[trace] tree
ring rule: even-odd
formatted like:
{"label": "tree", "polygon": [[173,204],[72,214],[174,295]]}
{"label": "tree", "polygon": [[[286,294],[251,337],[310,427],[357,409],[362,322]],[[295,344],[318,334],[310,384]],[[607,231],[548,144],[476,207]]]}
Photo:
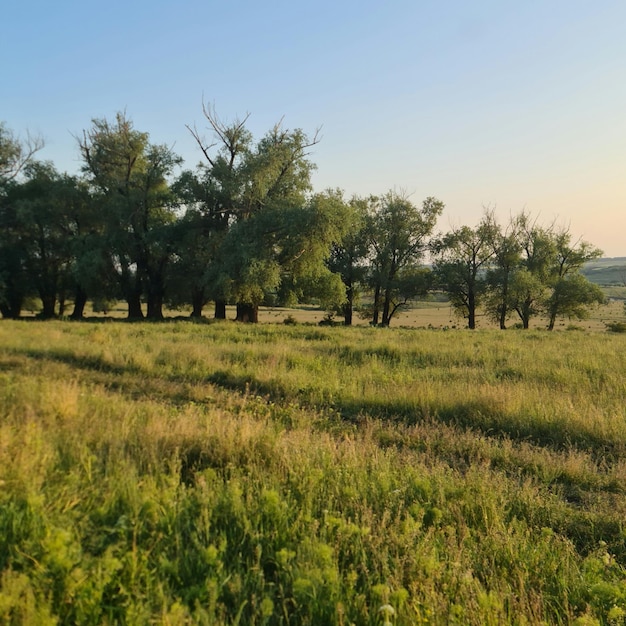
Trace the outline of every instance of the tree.
{"label": "tree", "polygon": [[[379,199],[374,199],[368,221],[368,231],[372,250],[371,283],[374,290],[374,298],[372,324],[377,326],[382,306],[381,325],[388,326],[394,313],[419,292],[414,289],[415,281],[409,280],[405,272],[414,277],[428,247],[428,240],[444,207],[442,202],[432,197],[423,201],[421,208],[414,206],[405,195],[390,192]],[[403,287],[410,287],[409,291],[404,291]]]}
{"label": "tree", "polygon": [[342,225],[339,221],[343,205],[333,192],[311,196],[311,173],[314,167],[309,158],[309,150],[318,142],[317,133],[311,140],[301,129],[287,130],[279,122],[256,143],[246,127],[248,116],[231,124],[223,123],[212,108],[203,105],[203,112],[213,136],[213,142],[206,142],[196,129],[190,129],[206,159],[197,178],[203,184],[197,187],[200,214],[205,217],[207,236],[212,238],[212,252],[207,275],[212,280],[209,289],[216,301],[216,313],[221,313],[226,300],[237,304],[237,319],[241,321],[257,321],[259,304],[271,296],[298,298],[311,291],[312,280],[327,293],[332,292],[337,283],[323,263],[333,240],[337,240]]}
{"label": "tree", "polygon": [[559,316],[582,320],[589,316],[589,308],[595,305],[606,303],[606,298],[602,290],[599,286],[592,283],[579,273],[572,273],[559,278],[546,302],[546,306],[549,316],[548,330],[553,330],[556,318]]}
{"label": "tree", "polygon": [[527,213],[523,212],[516,219],[516,223],[521,251],[521,260],[518,268],[513,275],[509,292],[509,305],[518,314],[524,329],[529,329],[530,319],[542,312],[546,296],[550,288],[550,281],[553,274],[554,261],[556,253],[552,229],[539,226]]}
{"label": "tree", "polygon": [[487,288],[486,272],[488,265],[495,253],[493,243],[497,237],[499,230],[492,213],[486,213],[476,228],[462,226],[437,239],[432,247],[433,254],[437,257],[434,266],[438,281],[448,293],[453,307],[467,319],[469,329],[475,329],[477,308]]}
{"label": "tree", "polygon": [[191,228],[184,231],[186,236],[194,240],[195,251],[184,247],[181,256],[182,265],[189,267],[192,290],[193,316],[200,316],[204,305],[211,297],[215,303],[214,318],[222,319],[226,318],[226,286],[228,282],[222,269],[224,252],[221,247],[223,240],[236,220],[242,218],[243,194],[249,182],[249,160],[253,145],[253,136],[246,127],[249,113],[241,120],[237,119],[231,124],[222,122],[213,107],[203,104],[203,114],[208,123],[212,136],[210,143],[201,137],[197,129],[187,126],[205,158],[205,163],[198,166],[196,172],[185,171],[177,184],[188,212],[184,223]]}
{"label": "tree", "polygon": [[[556,230],[553,225],[548,227],[542,227],[525,212],[515,218],[514,225],[520,256],[516,266],[512,269],[506,301],[506,305],[517,312],[525,329],[529,328],[531,318],[541,313],[547,314],[548,320],[548,329],[553,330],[557,317],[564,316],[583,319],[589,307],[604,301],[602,292],[583,277],[580,272],[585,262],[601,257],[602,252],[587,242],[581,241],[573,243],[569,229]],[[516,247],[511,243],[511,251]]]}
{"label": "tree", "polygon": [[27,270],[26,263],[26,252],[22,244],[22,225],[18,215],[16,204],[18,184],[13,180],[7,182],[4,186],[4,193],[0,194],[0,311],[3,317],[17,319],[20,315],[26,298],[36,291],[31,282],[31,277]]}
{"label": "tree", "polygon": [[32,162],[24,167],[25,181],[11,186],[8,201],[12,208],[15,243],[21,255],[21,263],[29,284],[35,289],[42,303],[42,317],[51,318],[57,314],[56,308],[59,303],[58,314],[63,314],[65,301],[72,282],[71,273],[73,253],[72,246],[77,230],[77,217],[73,200],[77,184],[76,178],[59,174],[51,163]]}
{"label": "tree", "polygon": [[162,319],[166,269],[173,253],[171,227],[175,219],[174,200],[168,181],[174,169],[181,161],[168,146],[151,144],[147,133],[137,131],[123,113],[118,113],[113,123],[103,119],[93,119],[91,128],[84,132],[79,144],[84,163],[83,168],[98,195],[106,222],[104,246],[110,250],[110,270],[116,276],[127,303],[129,318],[142,318],[141,297],[145,285],[148,307],[147,315],[149,319]]}
{"label": "tree", "polygon": [[24,252],[20,244],[18,223],[15,208],[7,196],[15,190],[15,180],[32,158],[43,146],[43,139],[28,134],[26,140],[20,140],[4,123],[0,121],[0,311],[4,317],[19,317],[24,300],[31,290],[24,264]]}
{"label": "tree", "polygon": [[332,243],[341,239],[346,229],[345,204],[337,192],[328,191],[314,195],[301,206],[269,206],[238,222],[231,228],[223,244],[231,252],[224,260],[224,272],[228,278],[227,293],[237,304],[237,320],[253,322],[258,321],[258,307],[267,298],[274,295],[283,303],[293,304],[304,299],[317,298],[326,306],[335,305],[346,297],[340,275],[331,272],[326,263]]}
{"label": "tree", "polygon": [[519,268],[521,261],[521,247],[514,219],[512,219],[504,232],[499,228],[494,232],[493,255],[486,275],[487,291],[485,297],[485,309],[487,314],[491,319],[499,324],[500,329],[505,330],[508,317],[511,311],[510,294],[511,284],[515,271]]}
{"label": "tree", "polygon": [[602,257],[602,251],[585,241],[571,242],[572,237],[570,231],[566,229],[554,234],[554,243],[555,257],[553,261],[552,275],[550,280],[552,291],[545,303],[545,309],[548,316],[548,329],[553,330],[556,318],[560,316],[583,319],[587,316],[588,307],[605,302],[605,298],[600,288],[588,281],[580,272],[585,262]]}
{"label": "tree", "polygon": [[368,260],[370,247],[369,236],[367,228],[368,200],[355,197],[348,204],[346,222],[346,233],[340,241],[333,243],[327,263],[330,271],[339,275],[345,287],[345,298],[338,307],[344,318],[344,325],[348,326],[352,324],[355,303],[357,299],[359,286],[366,281],[368,269]]}

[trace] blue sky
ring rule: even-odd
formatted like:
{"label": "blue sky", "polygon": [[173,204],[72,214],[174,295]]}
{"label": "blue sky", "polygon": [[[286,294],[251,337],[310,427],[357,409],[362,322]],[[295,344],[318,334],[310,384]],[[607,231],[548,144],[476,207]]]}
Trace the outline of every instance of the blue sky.
{"label": "blue sky", "polygon": [[258,137],[282,117],[287,128],[300,127],[312,135],[320,126],[322,139],[312,156],[318,167],[313,181],[316,189],[340,187],[349,195],[381,194],[391,189],[407,191],[416,203],[431,194],[443,200],[447,207],[438,229],[478,222],[484,207],[495,208],[502,221],[525,208],[546,224],[555,221],[603,249],[607,256],[626,256],[626,4],[625,0],[427,1],[319,0],[315,2],[233,0],[229,2],[116,0],[97,3],[87,0],[12,0],[5,3],[0,31],[0,118],[17,133],[40,132],[47,141],[40,157],[53,160],[59,169],[75,173],[80,166],[75,137],[95,118],[112,116],[123,109],[154,142],[171,144],[191,168],[201,157],[184,124],[203,126],[202,100],[213,104],[226,122],[250,113],[249,127]]}

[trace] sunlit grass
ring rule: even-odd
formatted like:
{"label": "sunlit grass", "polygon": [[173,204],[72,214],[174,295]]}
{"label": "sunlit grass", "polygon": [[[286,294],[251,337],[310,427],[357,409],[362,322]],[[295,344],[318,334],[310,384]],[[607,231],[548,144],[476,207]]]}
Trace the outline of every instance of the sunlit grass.
{"label": "sunlit grass", "polygon": [[620,623],[626,613],[626,548],[624,537],[626,466],[626,337],[598,333],[490,332],[321,328],[309,326],[210,324],[90,324],[2,322],[0,336],[0,623],[383,624],[382,605],[394,607],[393,624],[473,624]]}

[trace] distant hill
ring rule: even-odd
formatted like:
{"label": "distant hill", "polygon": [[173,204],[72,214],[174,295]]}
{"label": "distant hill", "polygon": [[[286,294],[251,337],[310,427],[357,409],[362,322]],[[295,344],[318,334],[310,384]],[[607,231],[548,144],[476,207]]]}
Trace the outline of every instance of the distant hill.
{"label": "distant hill", "polygon": [[613,286],[626,286],[626,257],[616,257],[614,258],[603,258],[588,262],[582,268],[581,273],[590,281],[604,287]]}

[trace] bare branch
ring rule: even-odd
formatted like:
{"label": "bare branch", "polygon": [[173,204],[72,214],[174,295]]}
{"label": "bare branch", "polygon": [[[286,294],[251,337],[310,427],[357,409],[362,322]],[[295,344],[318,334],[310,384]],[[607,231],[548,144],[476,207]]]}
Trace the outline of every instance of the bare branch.
{"label": "bare branch", "polygon": [[40,135],[33,135],[27,130],[26,139],[22,141],[9,130],[4,125],[0,123],[0,179],[9,180],[13,179],[17,176],[38,151],[44,147],[45,143],[43,139]]}

